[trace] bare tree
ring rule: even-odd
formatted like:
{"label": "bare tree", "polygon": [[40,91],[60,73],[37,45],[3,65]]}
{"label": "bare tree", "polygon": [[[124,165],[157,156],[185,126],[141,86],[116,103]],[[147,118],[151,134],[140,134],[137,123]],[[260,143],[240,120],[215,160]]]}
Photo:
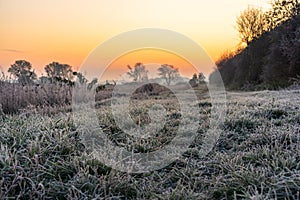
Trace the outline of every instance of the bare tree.
{"label": "bare tree", "polygon": [[300,14],[300,1],[298,0],[275,0],[272,4],[272,9],[267,13],[268,15],[268,20],[269,30],[273,29],[283,22],[296,16]]}
{"label": "bare tree", "polygon": [[172,65],[166,64],[162,64],[164,65],[160,65],[162,66],[158,68],[159,73],[158,73],[161,78],[165,79],[165,80],[167,84],[167,85],[171,85],[170,84],[175,78],[179,76],[179,73],[177,68],[173,68],[175,67]]}
{"label": "bare tree", "polygon": [[141,64],[143,63],[136,63],[134,67],[133,68],[129,65],[127,66],[129,70],[127,73],[128,76],[134,80],[132,81],[139,81],[137,82],[144,81],[148,80],[148,69],[147,71],[145,65]]}
{"label": "bare tree", "polygon": [[248,46],[251,41],[255,39],[257,39],[268,29],[267,22],[267,18],[266,13],[264,13],[261,9],[250,7],[249,6],[246,10],[241,13],[239,17],[238,16],[236,21],[237,27],[237,29],[239,33],[239,37],[240,37],[242,43],[244,43]]}
{"label": "bare tree", "polygon": [[33,83],[34,80],[37,79],[37,75],[36,74],[32,68],[31,64],[27,61],[23,60],[17,60],[19,61],[15,61],[15,62],[8,70],[9,74],[10,73],[17,78],[19,83],[24,84],[29,84]]}

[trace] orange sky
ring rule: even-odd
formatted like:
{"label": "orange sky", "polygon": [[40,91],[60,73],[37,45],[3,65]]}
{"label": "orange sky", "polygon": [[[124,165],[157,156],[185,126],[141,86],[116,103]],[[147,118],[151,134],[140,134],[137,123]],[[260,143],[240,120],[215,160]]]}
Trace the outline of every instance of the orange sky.
{"label": "orange sky", "polygon": [[[181,57],[172,53],[166,51],[155,49],[145,49],[143,50],[139,50],[133,51],[122,56],[118,58],[113,62],[111,63],[102,76],[101,81],[104,81],[108,79],[121,80],[126,80],[126,73],[128,69],[126,64],[124,65],[125,62],[132,67],[134,66],[136,62],[141,62],[141,59],[146,66],[146,67],[149,72],[149,78],[155,78],[157,73],[157,68],[162,64],[168,64],[172,65],[177,68],[182,69],[179,71],[182,76],[187,77],[194,73],[198,73],[198,70],[188,61]],[[209,73],[206,68],[203,67],[202,70],[205,73]]]}
{"label": "orange sky", "polygon": [[[22,59],[30,61],[38,74],[44,73],[43,67],[53,61],[71,64],[76,71],[93,49],[104,41],[117,34],[135,29],[148,27],[169,29],[183,34],[195,41],[205,49],[214,61],[226,50],[232,48],[238,44],[237,32],[234,27],[236,16],[249,5],[267,7],[268,0],[212,0],[208,1],[196,0],[183,1],[179,0],[154,0],[150,1],[136,0],[130,0],[126,1],[118,0],[106,1],[102,0],[76,1],[67,0],[63,1],[59,0],[0,0],[0,66],[5,72],[15,60]],[[117,63],[125,68],[128,63],[132,65],[136,62],[153,62],[164,63],[165,59],[170,60],[167,54],[155,51],[144,54],[140,52],[137,60],[133,60],[137,55],[123,59],[124,63]],[[182,71],[187,70],[184,64],[176,56],[169,63],[183,67]],[[207,73],[213,69],[205,69]]]}

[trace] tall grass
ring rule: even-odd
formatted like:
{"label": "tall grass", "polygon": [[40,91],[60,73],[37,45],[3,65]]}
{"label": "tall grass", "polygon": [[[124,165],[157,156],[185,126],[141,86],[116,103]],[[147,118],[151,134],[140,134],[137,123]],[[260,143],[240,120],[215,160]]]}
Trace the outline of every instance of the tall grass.
{"label": "tall grass", "polygon": [[72,86],[63,83],[57,84],[43,83],[23,85],[12,81],[11,77],[7,77],[3,72],[0,76],[0,113],[5,114],[11,114],[18,113],[22,111],[29,111],[33,109],[39,109],[41,110],[47,108],[64,107],[69,106],[71,102]]}

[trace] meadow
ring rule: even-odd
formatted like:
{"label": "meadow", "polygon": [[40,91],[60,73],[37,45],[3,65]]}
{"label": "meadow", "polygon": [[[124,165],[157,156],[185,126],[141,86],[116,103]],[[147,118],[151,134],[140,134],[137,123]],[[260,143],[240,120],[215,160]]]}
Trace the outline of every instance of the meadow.
{"label": "meadow", "polygon": [[[271,199],[300,200],[300,16],[300,0],[270,0],[267,7],[263,6],[263,1],[235,1],[212,2],[144,2],[138,1],[129,3],[115,2],[111,6],[108,2],[64,4],[48,2],[40,4],[28,1],[24,4],[12,1],[1,4],[1,18],[8,20],[3,28],[1,48],[1,65],[8,68],[7,72],[0,72],[0,199],[88,199],[165,199],[178,200],[219,199],[223,200],[240,199],[263,200]],[[226,95],[226,102],[219,98],[216,102],[212,97],[216,88],[206,86],[207,81],[211,86],[222,85],[227,91],[221,90],[218,97]],[[147,166],[143,173],[137,173],[143,162],[158,158]],[[108,146],[112,144],[122,150],[115,154],[115,148],[103,148],[95,154],[95,148]],[[68,60],[73,66],[53,61],[42,68],[44,64],[54,58],[64,62]],[[146,68],[159,63],[170,63],[159,65],[155,74]],[[130,170],[118,170],[126,161],[132,165]],[[191,78],[183,77],[190,69],[198,71]],[[108,162],[107,155],[112,155],[116,162],[112,165]],[[160,167],[154,168],[163,159],[171,161]],[[162,151],[175,140],[178,146]],[[216,112],[225,102],[227,107],[224,112]],[[138,161],[130,162],[135,155],[142,155]],[[250,5],[243,11],[239,10],[243,3]],[[237,14],[235,26],[229,19]],[[132,94],[123,92],[138,86]],[[23,57],[32,59],[34,66],[27,60],[18,60]],[[228,48],[217,60],[213,57]],[[210,144],[214,144],[208,153],[203,153]],[[238,35],[231,35],[231,28],[236,29]],[[127,66],[126,75],[120,66]],[[119,81],[107,81],[118,76]],[[166,26],[169,30],[153,28]],[[215,70],[207,77],[203,74]],[[138,84],[152,82],[142,87]],[[91,51],[98,42],[102,43]],[[103,134],[95,135],[101,129]],[[146,63],[138,62],[132,66],[134,60]],[[85,87],[79,88],[77,83]],[[115,36],[107,39],[110,34]],[[180,157],[175,156],[180,151]]]}
{"label": "meadow", "polygon": [[[212,151],[203,157],[199,154],[202,143],[202,137],[208,127],[207,121],[210,115],[212,105],[206,88],[195,88],[199,98],[195,105],[200,108],[200,122],[197,137],[186,152],[181,157],[162,169],[142,174],[132,174],[118,171],[107,166],[90,156],[86,146],[82,142],[81,137],[72,117],[71,107],[64,101],[60,103],[43,107],[30,105],[13,114],[4,114],[2,109],[0,117],[0,199],[300,199],[300,175],[300,91],[296,89],[273,91],[241,92],[227,92],[227,111],[225,122],[220,125],[222,132]],[[164,105],[167,111],[166,123],[163,129],[149,140],[141,144],[122,132],[113,119],[110,108],[110,92],[104,91],[96,95],[96,107],[100,125],[111,141],[118,145],[136,152],[148,152],[161,147],[174,137],[173,133],[176,129],[181,118],[176,98],[166,91],[159,94],[150,95],[138,94],[131,99],[132,105],[130,113],[137,124],[149,124],[149,117],[147,111],[152,103],[156,102]],[[65,93],[56,93],[61,95]]]}

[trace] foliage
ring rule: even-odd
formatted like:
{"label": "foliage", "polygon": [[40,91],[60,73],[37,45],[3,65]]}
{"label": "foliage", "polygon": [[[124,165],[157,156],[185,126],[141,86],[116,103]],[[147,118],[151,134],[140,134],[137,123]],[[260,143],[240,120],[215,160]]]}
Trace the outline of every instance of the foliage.
{"label": "foliage", "polygon": [[70,65],[66,64],[61,64],[57,62],[53,62],[45,66],[45,70],[47,74],[48,78],[51,78],[49,79],[53,81],[51,82],[60,81],[64,81],[62,80],[68,81],[72,81],[74,77],[73,72],[73,71]]}
{"label": "foliage", "polygon": [[15,76],[17,78],[18,82],[24,85],[27,84],[32,84],[34,80],[36,80],[37,77],[34,71],[32,71],[32,67],[30,63],[28,61],[22,60],[17,60],[8,70],[8,72]]}
{"label": "foliage", "polygon": [[189,80],[189,84],[193,87],[197,86],[198,84],[198,80],[197,75],[198,74],[194,73],[192,79]]}
{"label": "foliage", "polygon": [[189,80],[189,84],[193,87],[195,87],[199,84],[204,84],[205,82],[205,77],[203,73],[201,71],[198,75],[198,77],[196,73],[193,74],[192,79]]}
{"label": "foliage", "polygon": [[87,84],[88,80],[85,78],[83,74],[79,72],[74,72],[76,73],[73,73],[77,78],[78,83],[83,84]]}

